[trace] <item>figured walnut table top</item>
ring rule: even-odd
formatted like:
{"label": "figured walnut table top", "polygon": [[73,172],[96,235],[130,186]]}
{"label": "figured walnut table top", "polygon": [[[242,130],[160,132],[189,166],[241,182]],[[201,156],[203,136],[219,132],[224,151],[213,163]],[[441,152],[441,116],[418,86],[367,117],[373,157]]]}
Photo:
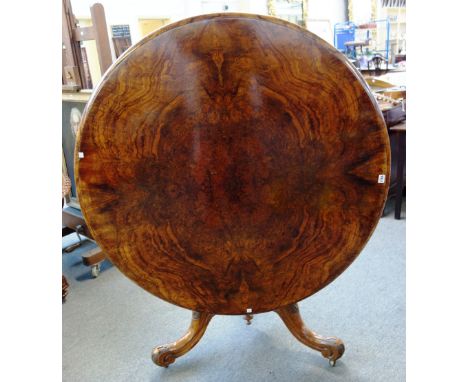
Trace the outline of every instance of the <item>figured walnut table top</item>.
{"label": "figured walnut table top", "polygon": [[379,174],[389,176],[389,143],[384,121],[362,78],[335,49],[305,29],[275,18],[238,14],[216,14],[184,20],[158,30],[134,46],[112,66],[93,95],[84,114],[76,149],[77,182],[81,207],[94,237],[110,259],[123,273],[149,292],[170,302],[189,309],[220,314],[241,314],[252,308],[253,313],[265,312],[301,300],[322,288],[343,272],[358,255],[376,226],[387,194],[388,182],[378,183]]}

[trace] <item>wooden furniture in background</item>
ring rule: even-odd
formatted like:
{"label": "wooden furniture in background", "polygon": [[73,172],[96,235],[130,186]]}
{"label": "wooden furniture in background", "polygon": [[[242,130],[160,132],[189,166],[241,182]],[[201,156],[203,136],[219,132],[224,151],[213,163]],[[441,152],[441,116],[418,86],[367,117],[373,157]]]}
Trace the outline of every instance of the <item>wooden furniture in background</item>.
{"label": "wooden furniture in background", "polygon": [[[395,219],[401,219],[401,208],[403,195],[406,182],[405,170],[406,152],[406,88],[395,88],[390,85],[384,90],[380,89],[373,93],[377,100],[387,126],[390,140],[392,164],[391,165],[391,176],[388,200],[395,198]],[[386,87],[385,83],[376,79],[371,78],[366,81],[371,87],[377,82]]]}
{"label": "wooden furniture in background", "polygon": [[[402,201],[406,180],[405,170],[406,158],[406,91],[400,96],[404,97],[403,101],[398,103],[392,107],[382,109],[383,114],[388,130],[390,139],[392,164],[391,169],[392,174],[389,192],[389,199],[395,197],[395,219],[399,220],[401,217],[401,211]],[[398,97],[398,94],[394,96]]]}
{"label": "wooden furniture in background", "polygon": [[[88,91],[82,91],[75,93],[63,93],[62,104],[62,175],[63,179],[67,179],[67,192],[62,193],[62,208],[66,199],[67,207],[62,209],[62,237],[74,232],[77,234],[79,241],[64,249],[64,252],[68,253],[79,247],[82,243],[81,236],[85,236],[92,240],[94,240],[81,213],[78,199],[76,193],[76,186],[73,178],[74,174],[73,159],[76,133],[80,122],[82,112],[91,93]],[[106,258],[103,253],[98,247],[90,250],[81,255],[84,264],[91,267],[91,274],[95,277],[99,276],[101,262]],[[72,177],[71,183],[68,177]]]}
{"label": "wooden furniture in background", "polygon": [[[62,226],[72,230],[67,232],[76,232],[78,236],[82,235],[93,241],[95,240],[84,219],[80,210],[72,207],[67,207],[62,210]],[[99,276],[101,263],[105,260],[105,253],[97,246],[85,252],[81,255],[83,264],[90,267],[91,274],[94,278]],[[80,241],[67,250],[66,248],[64,252],[70,252],[72,251],[81,244],[81,238]]]}
{"label": "wooden furniture in background", "polygon": [[115,55],[117,59],[121,54],[122,54],[132,45],[130,32],[129,25],[112,25],[111,29],[112,31],[112,40],[114,48]]}
{"label": "wooden furniture in background", "polygon": [[306,345],[321,352],[332,364],[344,354],[343,341],[333,337],[323,337],[307,329],[301,319],[297,302],[317,292],[338,277],[357,257],[372,233],[381,215],[388,189],[390,169],[390,150],[386,126],[376,102],[358,71],[335,49],[303,28],[276,18],[252,15],[223,13],[199,16],[161,28],[129,49],[106,74],[87,107],[83,118],[75,152],[76,178],[81,208],[92,234],[111,260],[124,274],[150,293],[194,312],[189,330],[180,340],[154,349],[153,359],[156,364],[166,366],[191,349],[199,341],[212,317],[217,314],[246,315],[276,311],[294,336]]}
{"label": "wooden furniture in background", "polygon": [[[68,176],[62,172],[62,209],[64,205],[64,200],[67,194],[68,195],[69,194],[71,187],[71,182]],[[68,289],[69,285],[67,280],[63,274],[62,275],[62,303],[66,302],[66,297],[68,293]],[[62,238],[64,231],[64,227],[62,227]]]}
{"label": "wooden furniture in background", "polygon": [[96,3],[90,7],[91,17],[93,25],[90,27],[78,27],[76,18],[73,14],[70,0],[62,0],[62,42],[63,46],[62,59],[62,74],[63,90],[74,91],[87,88],[86,73],[90,69],[86,69],[81,50],[81,41],[95,40],[97,49],[100,68],[102,74],[109,68],[112,63],[112,56],[103,5]]}
{"label": "wooden furniture in background", "polygon": [[67,205],[80,209],[76,191],[76,186],[74,178],[74,151],[76,140],[76,135],[79,129],[82,114],[91,94],[91,90],[81,90],[78,92],[69,92],[63,91],[62,96],[62,172],[71,179],[71,190],[65,197]]}
{"label": "wooden furniture in background", "polygon": [[396,135],[396,146],[395,150],[396,154],[396,172],[395,195],[395,219],[400,219],[401,215],[402,197],[403,199],[404,188],[406,183],[405,179],[406,152],[406,121],[402,122],[389,128],[390,135]]}

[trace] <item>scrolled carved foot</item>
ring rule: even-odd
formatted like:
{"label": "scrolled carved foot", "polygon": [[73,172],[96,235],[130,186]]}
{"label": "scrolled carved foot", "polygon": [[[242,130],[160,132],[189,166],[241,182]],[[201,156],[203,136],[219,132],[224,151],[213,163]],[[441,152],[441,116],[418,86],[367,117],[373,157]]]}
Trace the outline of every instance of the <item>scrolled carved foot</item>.
{"label": "scrolled carved foot", "polygon": [[323,347],[325,347],[321,351],[322,356],[328,359],[331,366],[335,366],[337,360],[343,356],[345,349],[343,342],[339,339],[335,337],[330,337],[324,338],[316,334],[315,333],[316,337],[320,337],[323,342]]}
{"label": "scrolled carved foot", "polygon": [[309,347],[320,352],[322,356],[328,359],[331,366],[335,366],[336,361],[344,355],[345,347],[342,341],[335,337],[324,337],[307,328],[303,321],[297,304],[292,304],[275,310],[290,331],[300,342]]}
{"label": "scrolled carved foot", "polygon": [[152,354],[152,359],[155,364],[162,367],[166,367],[166,368],[171,364],[175,362],[176,356],[167,346],[163,345],[154,348]]}
{"label": "scrolled carved foot", "polygon": [[209,313],[197,312],[193,312],[191,324],[185,335],[178,340],[169,344],[158,346],[153,349],[152,355],[152,359],[155,364],[159,366],[166,367],[175,362],[175,359],[183,355],[193,348],[199,341],[203,335],[211,319],[214,315]]}

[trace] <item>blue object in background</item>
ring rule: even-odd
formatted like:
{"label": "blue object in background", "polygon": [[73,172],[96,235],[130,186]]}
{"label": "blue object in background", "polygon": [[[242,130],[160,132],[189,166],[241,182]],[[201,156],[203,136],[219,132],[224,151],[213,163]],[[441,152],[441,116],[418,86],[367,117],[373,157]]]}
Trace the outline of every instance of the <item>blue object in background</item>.
{"label": "blue object in background", "polygon": [[346,52],[346,48],[345,43],[349,41],[355,41],[355,34],[356,26],[353,22],[347,21],[349,22],[344,22],[335,24],[334,29],[334,44],[335,48],[344,53]]}
{"label": "blue object in background", "polygon": [[[342,52],[346,54],[346,48],[345,43],[349,41],[355,41],[357,25],[350,21],[339,23],[334,25],[334,44],[335,48]],[[390,56],[390,19],[387,17],[386,19],[376,20],[372,20],[368,23],[384,23],[386,36],[385,41],[385,49],[375,50],[374,53],[383,53],[384,56],[388,63]],[[370,30],[367,30],[367,38],[370,39]],[[365,29],[370,29],[368,28],[362,28]]]}

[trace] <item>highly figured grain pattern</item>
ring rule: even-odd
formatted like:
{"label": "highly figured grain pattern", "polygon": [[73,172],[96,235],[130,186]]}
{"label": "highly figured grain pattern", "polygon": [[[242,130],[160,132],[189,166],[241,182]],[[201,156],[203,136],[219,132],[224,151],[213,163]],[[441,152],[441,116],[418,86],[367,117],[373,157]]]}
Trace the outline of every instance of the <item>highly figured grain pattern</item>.
{"label": "highly figured grain pattern", "polygon": [[268,17],[238,14],[214,14],[184,20],[158,30],[133,47],[117,61],[96,90],[84,113],[76,151],[84,153],[84,159],[76,157],[77,181],[81,207],[94,237],[110,259],[123,273],[149,292],[170,302],[195,311],[217,314],[244,314],[248,308],[254,313],[269,311],[294,303],[318,291],[342,273],[358,255],[374,230],[385,200],[389,184],[377,182],[379,175],[389,176],[389,143],[384,121],[362,78],[335,49],[308,31],[281,20]]}

